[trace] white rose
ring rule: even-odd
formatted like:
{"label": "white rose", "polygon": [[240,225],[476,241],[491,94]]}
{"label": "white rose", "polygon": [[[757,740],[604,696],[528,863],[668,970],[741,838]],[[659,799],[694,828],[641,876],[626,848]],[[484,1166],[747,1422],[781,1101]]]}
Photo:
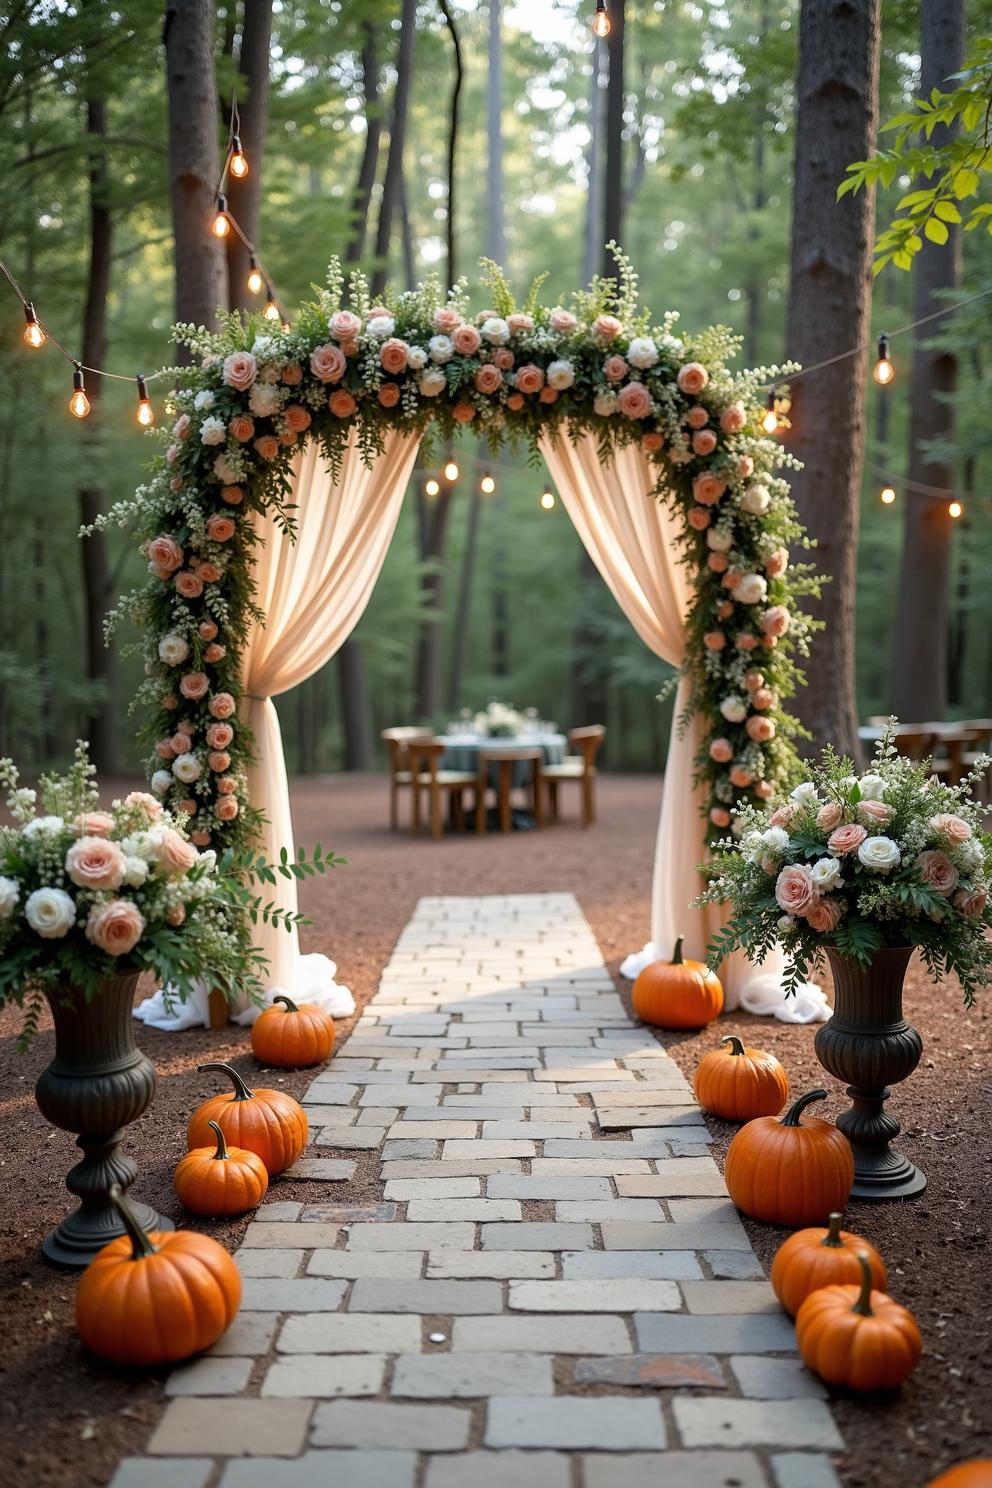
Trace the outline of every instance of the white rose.
{"label": "white rose", "polygon": [[826,857],[819,860],[812,866],[810,871],[815,886],[819,893],[824,893],[832,889],[843,887],[844,881],[840,873],[841,865],[838,859],[831,857]]}
{"label": "white rose", "polygon": [[411,370],[418,371],[425,367],[428,357],[427,351],[419,345],[415,345],[410,347],[407,357],[408,366]]}
{"label": "white rose", "polygon": [[42,939],[53,939],[64,937],[75,923],[76,913],[75,903],[68,893],[58,888],[45,887],[34,891],[28,898],[25,905],[25,916],[29,925]]}
{"label": "white rose", "polygon": [[888,874],[901,863],[901,853],[897,844],[891,839],[885,836],[873,836],[865,839],[858,849],[858,858],[864,867],[880,874]]}
{"label": "white rose", "polygon": [[225,443],[227,435],[225,423],[220,418],[213,416],[208,416],[202,423],[200,431],[201,442],[205,445],[219,445]]}
{"label": "white rose", "polygon": [[767,595],[767,583],[764,577],[756,573],[746,573],[741,578],[739,583],[733,593],[734,599],[739,603],[745,605],[752,605],[764,602]]}
{"label": "white rose", "polygon": [[781,915],[776,922],[776,927],[780,933],[784,934],[793,929],[796,923],[795,917],[788,915]]}
{"label": "white rose", "polygon": [[573,385],[575,378],[572,363],[566,359],[561,359],[550,362],[546,372],[546,378],[548,385],[557,390],[565,390]]}
{"label": "white rose", "polygon": [[252,413],[259,417],[270,417],[278,408],[280,404],[280,389],[273,384],[256,384],[252,387],[249,397],[249,407]]}
{"label": "white rose", "polygon": [[732,723],[742,723],[747,716],[748,709],[747,705],[739,695],[731,695],[721,701],[720,705],[720,712],[725,719]]}
{"label": "white rose", "polygon": [[858,783],[862,799],[882,801],[886,798],[887,783],[882,776],[870,773],[861,777]]}
{"label": "white rose", "polygon": [[366,330],[369,335],[378,340],[385,340],[393,335],[395,328],[395,319],[389,315],[377,315],[369,319]]}
{"label": "white rose", "polygon": [[441,393],[447,384],[445,373],[436,368],[425,371],[419,382],[419,392],[426,397],[434,397]]}
{"label": "white rose", "polygon": [[20,886],[17,881],[11,878],[0,876],[0,919],[6,919],[11,916],[20,898]]}
{"label": "white rose", "polygon": [[144,883],[149,873],[149,866],[143,857],[136,856],[127,856],[125,864],[124,884],[136,887]]}
{"label": "white rose", "polygon": [[631,340],[627,353],[627,359],[631,365],[640,369],[648,369],[658,361],[658,349],[653,337],[637,337]]}
{"label": "white rose", "polygon": [[510,338],[510,329],[506,320],[499,317],[490,317],[485,320],[481,328],[481,334],[484,339],[494,345],[504,345]]}
{"label": "white rose", "polygon": [[49,815],[36,818],[28,823],[23,829],[23,836],[29,840],[54,836],[61,832],[65,825],[63,817],[55,815]]}
{"label": "white rose", "polygon": [[175,633],[169,633],[160,640],[158,647],[158,654],[161,661],[166,665],[174,667],[183,663],[189,655],[189,647],[186,641],[182,636]]}
{"label": "white rose", "polygon": [[270,336],[257,336],[251,348],[251,353],[258,359],[267,355],[276,344],[274,338]]}
{"label": "white rose", "polygon": [[610,391],[597,395],[593,405],[595,413],[601,416],[608,416],[614,413],[617,405],[617,397],[614,392]]}
{"label": "white rose", "polygon": [[186,753],[177,757],[172,763],[172,771],[176,778],[186,785],[195,782],[202,773],[202,767],[196,756],[191,753]]}
{"label": "white rose", "polygon": [[984,850],[980,842],[976,838],[971,838],[959,847],[954,854],[954,858],[959,867],[967,873],[973,872],[984,864],[985,856]]}
{"label": "white rose", "polygon": [[219,481],[225,484],[236,484],[240,477],[226,454],[222,454],[214,461],[213,471]]}
{"label": "white rose", "polygon": [[707,547],[712,551],[725,553],[729,551],[733,544],[733,536],[726,528],[710,527],[706,532],[706,539]]}
{"label": "white rose", "polygon": [[794,788],[790,794],[790,798],[801,805],[809,805],[817,800],[817,789],[813,782],[806,781]]}
{"label": "white rose", "polygon": [[202,390],[196,394],[194,401],[194,408],[199,411],[208,412],[214,405],[215,399],[214,392],[207,390]]}
{"label": "white rose", "polygon": [[448,336],[439,334],[431,337],[428,343],[428,352],[431,359],[438,364],[444,364],[451,360],[454,354],[453,344]]}
{"label": "white rose", "polygon": [[150,783],[152,791],[159,796],[164,795],[171,789],[173,782],[173,778],[170,772],[165,770],[156,770],[152,776]]}
{"label": "white rose", "polygon": [[774,852],[785,852],[788,848],[790,839],[787,831],[779,826],[773,826],[768,828],[761,834],[763,843]]}
{"label": "white rose", "polygon": [[759,484],[752,484],[747,487],[741,499],[741,505],[744,510],[753,515],[763,515],[767,510],[771,501],[771,497],[766,487]]}

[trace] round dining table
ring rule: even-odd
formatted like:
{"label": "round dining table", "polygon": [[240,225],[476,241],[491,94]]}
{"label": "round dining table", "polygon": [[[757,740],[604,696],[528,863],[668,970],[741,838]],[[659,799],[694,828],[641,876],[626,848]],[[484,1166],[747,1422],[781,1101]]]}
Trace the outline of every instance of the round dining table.
{"label": "round dining table", "polygon": [[[508,736],[490,737],[469,731],[444,735],[445,752],[440,761],[440,769],[478,773],[480,752],[495,753],[506,751],[541,749],[546,765],[563,763],[567,747],[567,737],[558,733],[536,732]],[[513,773],[513,786],[518,787],[529,783],[531,766],[524,762],[515,767]],[[494,765],[492,773],[492,783],[496,785]]]}

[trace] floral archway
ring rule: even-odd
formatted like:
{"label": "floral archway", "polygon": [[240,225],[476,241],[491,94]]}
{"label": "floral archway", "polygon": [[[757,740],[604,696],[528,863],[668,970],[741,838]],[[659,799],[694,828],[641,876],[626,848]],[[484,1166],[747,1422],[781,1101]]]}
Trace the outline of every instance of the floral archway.
{"label": "floral archway", "polygon": [[[108,520],[136,520],[151,574],[147,585],[122,599],[110,623],[127,613],[142,627],[146,677],[138,695],[152,787],[173,809],[188,812],[195,844],[233,848],[291,825],[265,796],[265,773],[285,797],[281,744],[269,694],[295,685],[328,659],[356,623],[372,590],[421,441],[469,430],[496,451],[504,443],[544,455],[582,538],[629,617],[655,651],[680,665],[675,737],[680,738],[681,798],[694,796],[704,816],[674,886],[666,885],[664,810],[655,888],[686,907],[697,885],[684,882],[709,837],[728,828],[735,799],[765,800],[791,769],[798,726],[785,707],[801,676],[796,658],[807,653],[810,624],[796,603],[814,582],[789,556],[804,540],[782,471],[790,457],[763,431],[760,389],[784,369],[730,370],[740,339],[723,327],[680,336],[674,312],[655,325],[638,302],[636,276],[620,254],[617,281],[597,279],[566,306],[541,304],[539,280],[519,306],[499,267],[483,263],[488,308],[472,310],[464,282],[446,294],[436,279],[372,305],[365,279],[330,264],[327,285],[289,327],[227,316],[219,333],[178,327],[198,365],[176,370],[172,433],[148,483]],[[682,632],[676,648],[651,635],[651,616],[677,593]],[[258,600],[277,563],[283,572],[283,616],[276,622]],[[308,635],[307,664],[258,668],[258,647],[297,657]],[[657,600],[658,575],[644,559],[652,539],[669,573]],[[320,645],[301,606],[324,605]],[[349,491],[350,523],[336,531],[342,490]],[[639,529],[651,509],[664,520],[646,536]],[[700,922],[689,953],[702,953],[707,928]],[[314,508],[334,497],[334,520]],[[298,518],[307,537],[293,553]],[[341,582],[337,609],[326,588]]]}

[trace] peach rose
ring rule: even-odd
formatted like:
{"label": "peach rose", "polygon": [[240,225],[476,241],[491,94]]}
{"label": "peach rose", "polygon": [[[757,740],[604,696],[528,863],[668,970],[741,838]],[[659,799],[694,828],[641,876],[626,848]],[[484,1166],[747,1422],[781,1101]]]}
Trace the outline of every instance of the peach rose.
{"label": "peach rose", "polygon": [[278,455],[280,446],[279,441],[274,435],[268,434],[260,437],[254,441],[253,447],[262,459],[268,461],[274,460]]}
{"label": "peach rose", "polygon": [[748,652],[756,648],[758,644],[758,638],[751,633],[747,632],[740,632],[735,639],[735,644],[738,649],[743,651]]}
{"label": "peach rose", "polygon": [[172,926],[177,927],[183,924],[186,918],[186,910],[184,904],[180,903],[171,907],[166,914],[166,922]]}
{"label": "peach rose", "polygon": [[607,314],[601,314],[593,322],[591,328],[592,334],[600,341],[607,343],[615,339],[620,335],[623,329],[622,323],[617,317]]}
{"label": "peach rose", "polygon": [[247,390],[255,380],[257,368],[256,359],[250,352],[241,351],[232,353],[226,358],[223,364],[223,379],[226,384],[241,391]]}
{"label": "peach rose", "polygon": [[343,418],[351,416],[357,411],[357,403],[351,393],[343,389],[339,389],[330,395],[328,402],[329,411],[336,417]]}
{"label": "peach rose", "polygon": [[843,812],[842,806],[837,802],[828,802],[819,809],[816,818],[817,827],[822,831],[832,832],[842,820]]}
{"label": "peach rose", "polygon": [[704,473],[695,477],[693,484],[693,494],[696,501],[708,507],[718,503],[727,489],[726,482],[723,478],[710,473]]}
{"label": "peach rose", "polygon": [[744,767],[735,765],[731,769],[729,773],[729,777],[731,784],[738,788],[746,788],[751,785],[753,778],[751,772]]}
{"label": "peach rose", "polygon": [[313,375],[322,383],[338,383],[346,372],[346,356],[340,347],[328,343],[314,349],[310,358],[310,368]]}
{"label": "peach rose", "polygon": [[746,420],[746,411],[742,402],[735,402],[722,412],[720,416],[720,425],[722,430],[727,433],[737,433],[744,427]]}
{"label": "peach rose", "polygon": [[724,600],[716,605],[716,616],[721,620],[725,620],[731,617],[734,611],[734,607],[732,601]]}
{"label": "peach rose", "polygon": [[983,888],[975,888],[971,890],[960,889],[954,896],[953,903],[965,916],[975,919],[980,918],[985,909],[988,897],[987,890]]}
{"label": "peach rose", "polygon": [[711,631],[705,633],[703,638],[706,649],[712,652],[719,652],[725,649],[726,645],[726,637],[722,631]]}
{"label": "peach rose", "polygon": [[393,408],[399,403],[401,394],[400,388],[397,383],[387,381],[379,387],[377,396],[379,404],[385,408]]}
{"label": "peach rose", "polygon": [[208,756],[208,765],[212,771],[219,774],[223,773],[229,769],[231,762],[231,755],[226,751],[213,751]]}
{"label": "peach rose", "polygon": [[183,412],[176,421],[173,427],[173,435],[180,440],[184,440],[188,438],[192,425],[192,421],[189,414]]}
{"label": "peach rose", "polygon": [[625,358],[619,354],[613,354],[606,359],[603,365],[603,374],[608,381],[616,383],[622,382],[628,373],[628,364]]}
{"label": "peach rose", "polygon": [[762,715],[755,715],[748,718],[745,725],[745,730],[749,738],[755,742],[762,743],[768,742],[776,735],[776,726],[774,721]]}
{"label": "peach rose", "polygon": [[297,434],[302,433],[311,426],[311,414],[306,408],[298,404],[290,404],[283,410],[283,416],[290,430]]}
{"label": "peach rose", "polygon": [[216,782],[216,788],[219,795],[228,795],[235,794],[237,790],[237,781],[234,775],[224,774],[219,776]]}
{"label": "peach rose", "polygon": [[162,835],[158,851],[158,862],[164,873],[170,876],[181,876],[190,870],[199,859],[195,847],[177,832],[168,828]]}
{"label": "peach rose", "polygon": [[774,706],[776,699],[775,693],[772,690],[765,687],[758,687],[754,692],[752,698],[752,704],[754,708],[760,711],[764,711]]}
{"label": "peach rose", "polygon": [[189,732],[183,731],[177,731],[172,737],[170,741],[174,756],[190,752],[192,745],[192,738]]}
{"label": "peach rose", "polygon": [[686,415],[686,422],[691,429],[696,430],[700,430],[706,426],[709,421],[709,413],[707,409],[700,405],[695,405],[690,407]]}
{"label": "peach rose", "polygon": [[218,635],[218,628],[215,622],[211,620],[205,620],[200,623],[198,627],[198,633],[201,639],[208,642],[213,640]]}
{"label": "peach rose", "polygon": [[191,833],[191,841],[198,847],[208,847],[211,841],[211,832],[200,829]]}
{"label": "peach rose", "polygon": [[715,573],[721,574],[726,572],[729,567],[729,560],[726,554],[718,552],[713,552],[708,555],[707,564],[710,570]]}
{"label": "peach rose", "polygon": [[65,870],[72,882],[79,887],[96,891],[117,889],[123,883],[126,867],[125,856],[119,845],[100,836],[82,836],[68,848],[65,860]]}
{"label": "peach rose", "polygon": [[432,321],[432,326],[436,333],[450,336],[462,323],[462,317],[458,310],[449,304],[435,311]]}
{"label": "peach rose", "polygon": [[712,824],[722,829],[729,827],[731,819],[730,814],[725,808],[717,806],[712,808],[709,813],[709,818]]}
{"label": "peach rose", "polygon": [[284,427],[277,435],[280,445],[288,447],[296,443],[298,436],[290,429]]}
{"label": "peach rose", "polygon": [[739,587],[742,577],[739,570],[728,568],[721,581],[722,586],[731,591]]}
{"label": "peach rose", "polygon": [[762,800],[769,800],[774,793],[774,787],[770,781],[764,780],[758,780],[754,787],[755,792]]}
{"label": "peach rose", "polygon": [[343,309],[336,312],[330,317],[329,326],[330,334],[337,340],[355,340],[361,331],[361,320],[359,316],[350,310]]}
{"label": "peach rose", "polygon": [[961,845],[972,837],[972,827],[960,817],[950,813],[942,813],[930,818],[929,825],[932,832],[951,846],[957,846]]}
{"label": "peach rose", "polygon": [[549,317],[549,323],[552,329],[560,334],[568,334],[575,330],[577,325],[577,320],[575,314],[559,306],[553,308]]}
{"label": "peach rose", "polygon": [[210,748],[215,750],[224,749],[232,742],[234,735],[233,727],[227,723],[213,723],[206,729],[206,741]]}
{"label": "peach rose", "polygon": [[488,363],[481,366],[474,375],[474,385],[482,394],[492,394],[499,388],[503,380],[501,371],[496,365]]}
{"label": "peach rose", "polygon": [[223,795],[218,798],[214,806],[214,813],[218,820],[227,822],[233,820],[237,817],[239,809],[236,797],[231,795]]}
{"label": "peach rose", "polygon": [[147,548],[147,555],[150,561],[167,576],[174,572],[181,567],[184,555],[181,547],[171,536],[160,535],[150,541]]}
{"label": "peach rose", "polygon": [[797,804],[789,802],[779,807],[769,816],[769,825],[789,828],[794,821],[798,810]]}
{"label": "peach rose", "polygon": [[170,738],[162,738],[156,742],[154,747],[156,755],[164,761],[169,761],[175,758],[176,751]]}
{"label": "peach rose", "polygon": [[246,443],[253,437],[255,429],[254,421],[248,415],[240,414],[230,419],[229,430],[232,436],[239,442]]}
{"label": "peach rose", "polygon": [[514,392],[507,397],[507,408],[516,413],[524,407],[524,398],[520,393]]}
{"label": "peach rose", "polygon": [[225,485],[221,491],[221,499],[227,504],[236,506],[241,504],[244,499],[244,493],[242,489],[235,485]]}
{"label": "peach rose", "polygon": [[204,581],[195,574],[184,570],[176,574],[173,581],[175,589],[180,596],[186,599],[196,599],[203,595]]}
{"label": "peach rose", "polygon": [[620,390],[617,399],[617,409],[620,414],[632,420],[645,418],[652,412],[652,402],[649,392],[643,383],[629,383]]}
{"label": "peach rose", "polygon": [[219,720],[229,719],[236,711],[236,705],[235,700],[229,692],[220,692],[210,699],[208,706],[208,710],[212,717]]}
{"label": "peach rose", "polygon": [[216,564],[206,561],[197,561],[196,575],[205,583],[217,583],[222,576],[221,570]]}
{"label": "peach rose", "polygon": [[464,356],[474,355],[479,349],[481,345],[481,335],[476,327],[469,325],[460,325],[453,332],[451,338],[455,351]]}
{"label": "peach rose", "polygon": [[941,849],[932,849],[920,853],[916,859],[922,881],[937,893],[949,897],[957,887],[960,875],[948,856]]}
{"label": "peach rose", "polygon": [[222,645],[218,643],[211,643],[205,648],[204,655],[204,660],[209,664],[215,665],[221,661],[226,655],[226,648]]}
{"label": "peach rose", "polygon": [[760,627],[765,636],[778,637],[786,634],[790,628],[791,618],[788,610],[782,605],[776,605],[765,611],[761,618]]}
{"label": "peach rose", "polygon": [[838,827],[830,833],[827,842],[827,846],[830,853],[836,856],[845,856],[857,851],[861,844],[866,838],[868,834],[865,828],[857,824],[847,824]]}
{"label": "peach rose", "polygon": [[806,866],[795,864],[783,868],[777,878],[775,886],[775,899],[784,913],[798,916],[805,915],[817,896],[811,872]]}
{"label": "peach rose", "polygon": [[87,836],[103,838],[108,838],[114,828],[114,819],[108,812],[94,811],[88,813],[84,813],[74,819],[72,826],[79,836]]}
{"label": "peach rose", "polygon": [[397,375],[406,369],[408,363],[409,347],[407,343],[400,338],[392,337],[384,341],[380,349],[380,362],[384,370],[393,375]]}
{"label": "peach rose", "polygon": [[134,903],[127,900],[112,900],[102,904],[95,904],[91,910],[85,928],[86,938],[99,949],[112,956],[125,955],[131,951],[140,939],[145,927],[145,920]]}
{"label": "peach rose", "polygon": [[819,933],[830,933],[836,928],[842,916],[843,911],[839,902],[832,898],[824,896],[815,900],[806,913],[806,919],[811,928]]}
{"label": "peach rose", "polygon": [[502,371],[507,371],[513,368],[515,364],[515,358],[513,353],[506,347],[496,347],[493,352],[493,363]]}
{"label": "peach rose", "polygon": [[711,523],[711,515],[707,509],[699,506],[695,506],[688,511],[687,520],[691,528],[698,532],[704,531]]}
{"label": "peach rose", "polygon": [[776,578],[784,574],[788,566],[789,554],[787,549],[780,547],[775,550],[768,558],[765,563],[765,573],[771,578]]}
{"label": "peach rose", "polygon": [[557,401],[558,397],[558,390],[552,387],[546,386],[540,390],[538,395],[540,403],[550,405]]}
{"label": "peach rose", "polygon": [[197,809],[197,802],[192,798],[185,798],[177,803],[176,810],[188,816],[192,816],[196,814]]}
{"label": "peach rose", "polygon": [[543,370],[534,364],[527,364],[517,369],[515,376],[515,386],[520,393],[529,395],[539,392],[544,385],[545,378]]}
{"label": "peach rose", "polygon": [[209,517],[206,526],[206,532],[209,539],[219,542],[227,542],[233,537],[236,530],[236,525],[232,518],[224,514],[216,513]]}
{"label": "peach rose", "polygon": [[298,363],[293,362],[286,365],[281,372],[281,380],[284,385],[289,386],[297,386],[302,382],[303,374],[302,369]]}
{"label": "peach rose", "polygon": [[728,763],[733,757],[733,748],[729,740],[723,737],[719,737],[711,741],[708,752],[711,759],[718,763]]}
{"label": "peach rose", "polygon": [[703,429],[693,434],[691,443],[694,452],[699,456],[704,457],[709,455],[715,450],[717,443],[717,438],[714,432],[708,429]]}
{"label": "peach rose", "polygon": [[760,671],[752,669],[747,672],[744,677],[744,683],[746,688],[752,692],[757,690],[763,687],[765,680],[764,674]]}
{"label": "peach rose", "polygon": [[466,401],[462,400],[454,405],[452,409],[452,417],[457,423],[464,424],[470,423],[475,417],[476,411],[474,405]]}
{"label": "peach rose", "polygon": [[156,820],[164,814],[161,803],[148,792],[138,791],[132,791],[126,796],[123,803],[125,807],[141,812],[147,820]]}
{"label": "peach rose", "polygon": [[680,390],[687,395],[696,396],[706,387],[709,381],[709,376],[705,367],[697,362],[691,362],[682,367],[678,372],[676,381]]}
{"label": "peach rose", "polygon": [[887,826],[894,814],[893,808],[880,801],[872,800],[863,800],[858,803],[857,810],[860,817],[871,826],[882,827]]}
{"label": "peach rose", "polygon": [[657,453],[662,450],[664,441],[662,435],[656,431],[650,431],[642,435],[641,444],[642,449],[649,454]]}
{"label": "peach rose", "polygon": [[750,477],[754,471],[754,461],[750,456],[744,455],[737,458],[736,469],[737,473],[741,478],[746,479]]}

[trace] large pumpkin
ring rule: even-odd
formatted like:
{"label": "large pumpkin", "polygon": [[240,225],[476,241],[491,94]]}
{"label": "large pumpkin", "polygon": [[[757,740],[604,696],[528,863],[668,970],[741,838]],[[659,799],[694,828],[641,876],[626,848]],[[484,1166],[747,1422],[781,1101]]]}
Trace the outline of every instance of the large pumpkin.
{"label": "large pumpkin", "polygon": [[974,1459],[953,1466],[937,1478],[930,1481],[926,1488],[992,1488],[992,1459]]}
{"label": "large pumpkin", "polygon": [[676,941],[671,962],[659,960],[644,968],[635,981],[632,994],[634,1013],[645,1023],[669,1029],[694,1029],[706,1025],[719,1015],[723,1007],[723,989],[716,975],[705,963],[685,959],[682,953],[683,937],[679,936]]}
{"label": "large pumpkin", "polygon": [[286,1092],[263,1088],[252,1091],[237,1070],[225,1063],[209,1062],[197,1067],[201,1071],[220,1070],[232,1080],[233,1093],[209,1098],[198,1107],[190,1120],[187,1136],[189,1149],[206,1146],[212,1142],[211,1122],[216,1122],[232,1146],[246,1148],[260,1157],[270,1177],[291,1166],[301,1154],[308,1140],[308,1118],[299,1103]]}
{"label": "large pumpkin", "polygon": [[217,1139],[213,1145],[193,1149],[177,1164],[173,1179],[175,1190],[186,1209],[195,1214],[218,1218],[243,1214],[259,1204],[268,1187],[268,1174],[261,1158],[246,1148],[228,1147],[222,1128],[212,1119],[208,1124]]}
{"label": "large pumpkin", "polygon": [[913,1372],[923,1352],[920,1331],[911,1313],[883,1292],[871,1290],[872,1273],[866,1254],[859,1255],[861,1285],[833,1285],[814,1291],[801,1305],[796,1320],[797,1343],[806,1366],[827,1383],[863,1392],[897,1388]]}
{"label": "large pumpkin", "polygon": [[805,1298],[814,1291],[832,1284],[859,1283],[861,1275],[859,1252],[867,1255],[874,1286],[883,1292],[887,1284],[887,1272],[884,1262],[876,1249],[863,1239],[840,1228],[841,1214],[835,1211],[829,1215],[829,1226],[803,1229],[788,1237],[776,1253],[771,1268],[770,1279],[774,1292],[786,1311],[794,1317]]}
{"label": "large pumpkin", "polygon": [[746,1047],[737,1035],[728,1035],[722,1041],[723,1047],[712,1050],[703,1057],[695,1072],[693,1084],[697,1100],[703,1109],[726,1120],[745,1122],[761,1116],[773,1116],[779,1113],[789,1097],[789,1081],[784,1068],[774,1055],[759,1049]]}
{"label": "large pumpkin", "polygon": [[327,1059],[334,1047],[335,1033],[333,1020],[315,1004],[296,1005],[288,996],[280,994],[273,999],[273,1005],[261,1013],[252,1026],[251,1043],[253,1052],[262,1063],[281,1068],[294,1068],[310,1066]]}
{"label": "large pumpkin", "polygon": [[754,1219],[791,1228],[822,1222],[829,1213],[843,1208],[849,1198],[854,1178],[853,1153],[846,1137],[830,1122],[813,1116],[802,1121],[802,1113],[811,1102],[826,1098],[827,1091],[818,1089],[801,1096],[781,1119],[762,1117],[747,1123],[734,1137],[726,1154],[724,1178],[731,1198],[738,1208]]}
{"label": "large pumpkin", "polygon": [[241,1301],[241,1277],[229,1252],[208,1236],[184,1230],[145,1233],[115,1184],[109,1194],[124,1224],[126,1234],[104,1246],[82,1274],[76,1294],[76,1323],[82,1342],[98,1356],[120,1364],[153,1366],[185,1359],[211,1346],[233,1321]]}

